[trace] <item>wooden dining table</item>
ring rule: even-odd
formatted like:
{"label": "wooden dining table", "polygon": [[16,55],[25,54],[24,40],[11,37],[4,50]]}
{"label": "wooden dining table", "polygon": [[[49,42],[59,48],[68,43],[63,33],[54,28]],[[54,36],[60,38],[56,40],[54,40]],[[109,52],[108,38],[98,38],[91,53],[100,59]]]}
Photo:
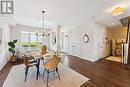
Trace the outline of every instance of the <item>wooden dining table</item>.
{"label": "wooden dining table", "polygon": [[40,60],[44,60],[43,63],[46,59],[46,61],[53,57],[55,54],[50,52],[49,52],[45,54],[43,55],[42,55],[39,53],[38,53],[34,55],[33,56],[34,59],[38,61],[38,65],[37,69],[38,67],[37,72],[37,81],[38,79],[38,75],[40,75],[40,69],[39,71],[40,67]]}

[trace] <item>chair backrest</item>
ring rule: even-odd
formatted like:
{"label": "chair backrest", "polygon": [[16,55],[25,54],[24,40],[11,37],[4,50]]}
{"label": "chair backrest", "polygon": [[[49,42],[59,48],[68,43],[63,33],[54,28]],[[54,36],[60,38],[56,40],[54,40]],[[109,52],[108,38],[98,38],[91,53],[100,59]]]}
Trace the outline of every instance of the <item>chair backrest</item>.
{"label": "chair backrest", "polygon": [[31,51],[30,55],[31,53],[31,56],[35,56],[36,54],[36,52],[35,51]]}
{"label": "chair backrest", "polygon": [[41,54],[44,55],[45,54],[47,49],[46,45],[43,45],[41,48]]}
{"label": "chair backrest", "polygon": [[24,53],[23,57],[23,61],[26,66],[28,66],[29,62],[28,63],[28,59]]}
{"label": "chair backrest", "polygon": [[61,59],[60,57],[55,56],[52,58],[50,58],[44,66],[46,67],[44,68],[48,70],[55,69],[57,68],[59,63]]}

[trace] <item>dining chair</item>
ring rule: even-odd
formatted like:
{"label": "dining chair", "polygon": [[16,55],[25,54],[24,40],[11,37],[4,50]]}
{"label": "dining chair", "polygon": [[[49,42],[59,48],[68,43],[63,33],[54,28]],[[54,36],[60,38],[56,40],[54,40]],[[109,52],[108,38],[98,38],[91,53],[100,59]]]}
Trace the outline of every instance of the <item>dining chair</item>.
{"label": "dining chair", "polygon": [[55,57],[49,58],[49,59],[43,66],[44,70],[43,75],[43,79],[44,77],[45,70],[47,73],[47,82],[46,86],[48,86],[49,73],[53,72],[57,71],[56,72],[58,75],[59,81],[60,79],[60,77],[58,69],[58,65],[61,59],[61,58],[57,56],[53,56]]}
{"label": "dining chair", "polygon": [[43,55],[46,53],[47,49],[46,45],[43,45],[41,48],[41,52],[39,52]]}
{"label": "dining chair", "polygon": [[31,60],[27,58],[25,54],[23,56],[23,61],[25,65],[25,83],[27,78],[29,68],[33,66],[36,66],[37,70],[38,70],[39,65],[37,60],[33,60],[29,61]]}

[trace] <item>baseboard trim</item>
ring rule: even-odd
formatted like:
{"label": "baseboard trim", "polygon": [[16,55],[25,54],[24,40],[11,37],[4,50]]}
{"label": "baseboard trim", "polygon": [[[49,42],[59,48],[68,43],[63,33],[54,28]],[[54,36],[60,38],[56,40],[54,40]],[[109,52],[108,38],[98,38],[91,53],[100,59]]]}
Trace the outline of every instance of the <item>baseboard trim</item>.
{"label": "baseboard trim", "polygon": [[113,55],[109,55],[107,56],[106,56],[100,59],[104,59]]}

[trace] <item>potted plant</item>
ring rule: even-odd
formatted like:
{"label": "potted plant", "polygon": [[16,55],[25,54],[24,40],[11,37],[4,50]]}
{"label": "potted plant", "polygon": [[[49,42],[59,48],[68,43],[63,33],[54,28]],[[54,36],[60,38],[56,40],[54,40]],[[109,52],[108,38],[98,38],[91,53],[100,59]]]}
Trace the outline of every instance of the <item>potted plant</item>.
{"label": "potted plant", "polygon": [[17,40],[13,40],[13,41],[8,42],[9,47],[8,51],[11,53],[13,54],[10,56],[11,62],[16,62],[15,47],[16,42],[17,44]]}

